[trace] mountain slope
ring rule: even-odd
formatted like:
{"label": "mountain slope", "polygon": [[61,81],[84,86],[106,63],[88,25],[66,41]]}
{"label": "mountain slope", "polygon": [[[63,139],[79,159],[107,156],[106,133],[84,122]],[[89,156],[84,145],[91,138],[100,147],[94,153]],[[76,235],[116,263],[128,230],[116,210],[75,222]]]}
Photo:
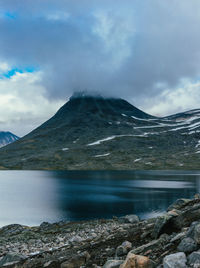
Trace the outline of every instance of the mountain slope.
{"label": "mountain slope", "polygon": [[147,114],[133,106],[125,100],[119,99],[85,96],[75,96],[70,99],[54,116],[39,127],[18,141],[5,147],[0,150],[0,164],[3,168],[26,169],[182,169],[198,169],[200,165],[200,110],[195,110],[170,116],[163,118],[158,118]]}
{"label": "mountain slope", "polygon": [[0,148],[14,142],[15,141],[19,139],[20,138],[10,132],[8,132],[0,131]]}

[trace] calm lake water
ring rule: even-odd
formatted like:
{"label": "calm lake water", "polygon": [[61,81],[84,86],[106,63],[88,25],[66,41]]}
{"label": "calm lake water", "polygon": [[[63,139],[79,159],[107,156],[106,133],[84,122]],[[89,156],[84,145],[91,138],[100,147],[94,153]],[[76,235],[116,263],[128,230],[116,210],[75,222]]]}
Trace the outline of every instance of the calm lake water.
{"label": "calm lake water", "polygon": [[67,220],[72,221],[99,218],[110,218],[113,216],[120,216],[128,214],[136,214],[142,218],[147,218],[161,214],[169,205],[177,199],[182,197],[187,198],[193,197],[195,193],[200,192],[200,171],[138,171],[34,171],[0,171],[0,226],[15,223],[31,225],[38,225],[44,221],[53,222],[63,220]]}

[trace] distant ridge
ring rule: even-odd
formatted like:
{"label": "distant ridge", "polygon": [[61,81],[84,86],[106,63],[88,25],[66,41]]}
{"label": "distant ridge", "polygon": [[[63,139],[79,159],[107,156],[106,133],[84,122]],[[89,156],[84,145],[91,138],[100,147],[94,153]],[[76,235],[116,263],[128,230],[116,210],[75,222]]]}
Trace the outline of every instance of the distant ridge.
{"label": "distant ridge", "polygon": [[146,113],[132,105],[124,99],[89,95],[84,93],[79,93],[72,96],[68,102],[62,106],[54,116],[30,133],[14,143],[8,145],[0,149],[0,167],[11,169],[60,169],[64,170],[91,169],[200,169],[200,110],[197,109],[162,118],[155,117]]}
{"label": "distant ridge", "polygon": [[15,141],[19,139],[19,137],[15,135],[10,132],[0,131],[0,147],[2,147],[14,142]]}

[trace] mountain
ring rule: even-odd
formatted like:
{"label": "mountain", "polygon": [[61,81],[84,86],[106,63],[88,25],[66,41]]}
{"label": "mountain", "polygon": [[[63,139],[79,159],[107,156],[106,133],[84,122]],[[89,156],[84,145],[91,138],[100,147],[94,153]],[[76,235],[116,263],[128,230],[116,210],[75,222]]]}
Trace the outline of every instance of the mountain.
{"label": "mountain", "polygon": [[199,169],[200,165],[200,110],[194,110],[166,117],[160,118],[152,116],[138,109],[123,99],[107,98],[91,96],[75,95],[63,106],[62,106],[54,116],[29,134],[14,143],[0,149],[0,164],[1,168],[18,169],[122,169]]}
{"label": "mountain", "polygon": [[8,132],[0,131],[0,148],[14,142],[15,141],[19,139],[20,138],[10,132]]}

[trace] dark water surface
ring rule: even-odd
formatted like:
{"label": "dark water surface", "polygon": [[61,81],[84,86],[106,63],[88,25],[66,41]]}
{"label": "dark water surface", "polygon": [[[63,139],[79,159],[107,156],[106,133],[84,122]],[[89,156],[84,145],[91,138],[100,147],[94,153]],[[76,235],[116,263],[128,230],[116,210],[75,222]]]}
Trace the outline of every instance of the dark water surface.
{"label": "dark water surface", "polygon": [[0,226],[13,223],[17,223],[31,225],[37,225],[44,221],[53,222],[63,220],[67,220],[71,221],[98,218],[108,218],[129,214],[136,214],[142,218],[147,218],[160,214],[174,201],[179,198],[190,198],[196,193],[200,191],[200,171],[98,171],[0,171]]}

